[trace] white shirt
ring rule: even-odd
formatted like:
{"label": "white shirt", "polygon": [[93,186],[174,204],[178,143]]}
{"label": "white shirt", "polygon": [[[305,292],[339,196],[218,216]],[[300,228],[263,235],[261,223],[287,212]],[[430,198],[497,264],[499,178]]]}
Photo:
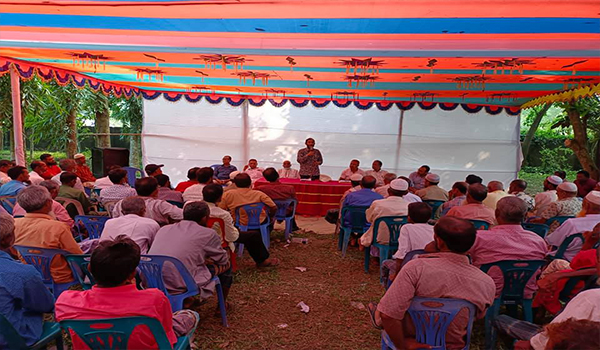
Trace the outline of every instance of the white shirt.
{"label": "white shirt", "polygon": [[410,203],[421,202],[422,202],[422,199],[418,196],[414,194],[409,192],[404,196],[403,197],[404,200]]}
{"label": "white shirt", "polygon": [[111,186],[114,185],[107,175],[106,177],[103,177],[96,180],[94,184],[94,188],[99,189],[103,189]]}
{"label": "white shirt", "polygon": [[404,259],[404,258],[408,252],[418,249],[424,249],[426,245],[434,240],[434,226],[427,223],[419,223],[415,224],[406,224],[401,227],[398,243],[398,251],[393,255],[393,259]]}
{"label": "white shirt", "polygon": [[[387,198],[373,201],[371,205],[366,212],[366,220],[372,224],[367,231],[360,238],[360,244],[366,247],[371,245],[373,238],[374,223],[376,219],[385,216],[404,216],[408,215],[408,202],[401,197],[397,196],[391,196]],[[378,230],[377,241],[378,243],[387,244],[389,241],[389,230],[386,224],[380,224]]]}
{"label": "white shirt", "polygon": [[[545,239],[548,244],[559,247],[564,240],[564,239],[571,235],[578,233],[582,233],[585,231],[591,231],[600,221],[600,214],[589,214],[584,217],[572,218],[567,220],[555,230],[547,235]],[[564,258],[570,261],[580,250],[582,245],[581,240],[575,239],[569,246],[565,252]]]}
{"label": "white shirt", "polygon": [[539,193],[535,196],[534,202],[535,200],[535,211],[536,215],[540,215],[545,209],[546,206],[553,202],[557,201],[558,199],[556,190],[551,190]]}
{"label": "white shirt", "polygon": [[[72,187],[79,190],[85,193],[85,190],[79,177],[77,177],[75,185]],[[62,171],[62,172],[52,177],[51,180],[57,183],[59,186],[63,184],[61,182],[60,179],[60,175],[66,171]]]}
{"label": "white shirt", "polygon": [[205,184],[196,184],[187,188],[183,193],[183,198],[184,202],[195,201],[202,201],[203,199],[203,192],[202,194],[203,188],[207,185]]}
{"label": "white shirt", "polygon": [[44,182],[44,178],[42,178],[37,172],[33,171],[29,172],[29,173],[31,185],[39,185],[43,180]]}
{"label": "white shirt", "polygon": [[263,174],[262,174],[264,170],[261,168],[258,167],[253,169],[249,168],[244,171],[243,172],[248,174],[253,182],[263,177]]}
{"label": "white shirt", "polygon": [[278,175],[279,173],[280,178],[299,179],[300,177],[298,170],[290,168],[282,168],[278,170]]}
{"label": "white shirt", "polygon": [[142,254],[146,254],[151,246],[155,236],[160,227],[158,223],[154,220],[149,218],[139,216],[135,214],[127,214],[127,215],[111,219],[106,222],[99,241],[113,239],[120,235],[125,235],[132,239],[140,248]]}
{"label": "white shirt", "polygon": [[12,180],[7,174],[1,171],[0,172],[0,184],[4,184]]}
{"label": "white shirt", "polygon": [[[563,311],[550,322],[553,323],[560,323],[572,318],[576,320],[587,320],[596,322],[600,322],[600,303],[598,302],[600,299],[600,289],[597,288],[581,292],[578,294],[568,303]],[[530,339],[530,343],[533,349],[538,350],[545,350],[548,340],[546,331],[542,331]]]}
{"label": "white shirt", "polygon": [[[233,221],[231,214],[227,211],[218,207],[215,203],[206,202],[210,209],[210,216],[212,217],[219,218],[224,220],[225,228],[225,240],[233,253],[235,250],[235,246],[234,242],[239,238],[239,233],[238,229],[234,226]],[[222,240],[221,230],[218,224],[216,224],[212,227],[218,232],[219,238],[220,236]]]}
{"label": "white shirt", "polygon": [[388,172],[384,170],[380,169],[380,171],[376,171],[373,169],[365,171],[365,175],[369,175],[375,177],[376,181],[376,186],[382,186],[384,183],[383,178],[384,180],[384,177]]}
{"label": "white shirt", "polygon": [[[170,219],[174,221],[179,221],[183,219],[183,210],[165,201],[151,197],[140,197],[146,202],[146,210],[145,217],[155,220],[159,225],[165,225],[170,223]],[[124,216],[121,211],[122,200],[117,203],[113,209],[113,218]]]}
{"label": "white shirt", "polygon": [[497,190],[488,194],[482,203],[486,206],[493,210],[495,210],[497,206],[498,201],[503,198],[507,196],[512,196],[507,193],[501,190]]}
{"label": "white shirt", "polygon": [[349,181],[351,176],[354,174],[359,174],[364,176],[365,175],[364,171],[359,168],[356,172],[352,172],[350,168],[347,168],[341,173],[340,178],[341,180],[345,180]]}

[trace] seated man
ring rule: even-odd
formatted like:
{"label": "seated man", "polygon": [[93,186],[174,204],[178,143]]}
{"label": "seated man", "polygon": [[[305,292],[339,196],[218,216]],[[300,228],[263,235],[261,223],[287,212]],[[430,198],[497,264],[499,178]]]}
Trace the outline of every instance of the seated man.
{"label": "seated man", "polygon": [[577,192],[577,196],[582,198],[586,196],[590,191],[594,190],[597,183],[598,182],[590,178],[590,173],[584,170],[580,170],[582,171],[577,172],[576,179],[574,183],[577,187],[578,191]]}
{"label": "seated man", "polygon": [[145,217],[146,207],[144,200],[139,197],[135,196],[126,198],[122,201],[121,208],[123,216],[111,219],[106,222],[99,241],[113,240],[120,235],[124,235],[132,239],[139,247],[142,254],[146,254],[153,242],[157,232],[161,228],[155,220]]}
{"label": "seated man", "polygon": [[54,158],[54,157],[50,154],[45,153],[40,156],[40,160],[46,164],[47,168],[47,171],[41,176],[45,179],[48,180],[52,179],[55,175],[60,174],[61,170]]}
{"label": "seated man", "polygon": [[487,197],[487,188],[480,184],[474,184],[469,186],[467,193],[466,201],[465,205],[456,206],[450,209],[446,215],[447,216],[452,216],[469,220],[481,220],[486,222],[491,225],[496,224],[495,213],[496,212],[481,203]]}
{"label": "seated man", "polygon": [[417,171],[410,174],[409,175],[409,179],[411,180],[412,184],[411,191],[415,192],[418,190],[425,188],[425,177],[429,174],[430,168],[428,165],[422,165]]}
{"label": "seated man", "polygon": [[13,166],[11,161],[7,160],[0,160],[0,185],[2,185],[12,180],[11,179],[6,172]]}
{"label": "seated man", "polygon": [[237,171],[233,171],[235,172],[230,173],[230,180],[226,185],[225,184],[223,189],[224,191],[224,192],[235,189],[237,189],[237,187],[233,181],[234,178],[241,172]]}
{"label": "seated man", "polygon": [[28,185],[25,184],[29,181],[29,173],[25,167],[21,166],[16,166],[9,169],[7,173],[11,180],[1,186],[0,187],[0,196],[15,196]]}
{"label": "seated man", "polygon": [[[62,172],[60,175],[60,184],[58,196],[64,198],[75,200],[81,203],[83,209],[86,216],[90,211],[93,206],[84,192],[85,191],[75,188],[76,184],[79,179],[74,173],[70,172]],[[78,214],[73,215],[74,213],[70,212],[68,207],[69,214],[73,217]]]}
{"label": "seated man", "polygon": [[33,161],[30,165],[31,170],[29,173],[30,177],[29,179],[30,183],[34,185],[38,185],[43,181],[45,180],[42,175],[47,171],[47,167],[46,167],[45,163],[44,163],[40,161]]}
{"label": "seated man", "polygon": [[540,215],[544,211],[546,206],[553,202],[557,201],[557,186],[561,184],[563,181],[561,178],[555,175],[553,175],[546,178],[543,184],[544,192],[538,193],[535,197],[535,207],[534,211],[536,215]]}
{"label": "seated man", "polygon": [[[534,222],[545,223],[549,218],[557,216],[575,216],[582,210],[582,201],[577,198],[577,187],[574,183],[564,182],[557,187],[557,196],[558,200],[547,205],[540,215],[540,219],[534,221]],[[553,232],[560,224],[555,221],[550,227],[549,233]]]}
{"label": "seated man", "polygon": [[[366,212],[366,220],[371,224],[369,228],[359,239],[361,245],[365,247],[370,247],[373,240],[374,223],[378,218],[388,216],[407,216],[409,203],[402,198],[408,191],[409,186],[405,180],[399,179],[395,179],[390,184],[388,191],[389,196],[384,199],[374,200]],[[380,224],[378,229],[377,238],[377,243],[385,244],[389,244],[389,227],[385,224]],[[379,251],[376,247],[371,250],[371,255],[375,257],[379,257]]]}
{"label": "seated man", "polygon": [[[398,241],[398,249],[392,258],[396,261],[396,267],[395,272],[400,271],[403,261],[406,255],[413,250],[424,249],[434,238],[434,226],[427,224],[431,216],[432,208],[426,203],[418,203],[410,203],[408,206],[408,224],[403,225],[401,228]],[[393,281],[395,274],[389,277]]]}
{"label": "seated man", "polygon": [[189,187],[193,185],[198,184],[197,178],[197,174],[196,172],[201,168],[197,167],[192,167],[194,168],[189,169],[187,173],[188,180],[186,181],[181,182],[176,186],[175,190],[182,193]]}
{"label": "seated man", "polygon": [[[22,191],[17,198],[17,202],[26,212],[25,217],[15,219],[15,244],[19,245],[43,248],[64,250],[71,254],[84,254],[74,239],[69,226],[64,223],[55,220],[49,215],[52,209],[53,201],[47,189],[41,186],[32,185]],[[51,262],[51,274],[55,283],[65,283],[73,281],[72,272],[63,256],[58,256]]]}
{"label": "seated man", "polygon": [[344,204],[343,203],[347,195],[353,192],[360,191],[358,190],[362,189],[361,184],[362,178],[363,180],[363,175],[359,174],[353,174],[350,178],[351,187],[349,189],[345,191],[340,201],[340,204]]}
{"label": "seated man", "polygon": [[417,191],[414,193],[418,196],[423,200],[429,200],[448,201],[448,193],[443,189],[438,186],[440,178],[437,174],[430,173],[425,176],[425,188]]}
{"label": "seated man", "polygon": [[196,172],[198,184],[193,185],[187,188],[183,193],[182,197],[185,202],[194,201],[199,201],[203,200],[202,189],[208,184],[213,183],[214,172],[212,168],[208,167],[203,167]]}
{"label": "seated man", "polygon": [[455,182],[452,187],[452,188],[449,192],[449,196],[450,200],[442,204],[441,209],[441,216],[446,215],[451,208],[462,205],[466,200],[466,196],[468,188],[468,184],[464,182]]}
{"label": "seated man", "polygon": [[528,208],[528,213],[534,210],[535,204],[535,200],[524,192],[527,187],[527,182],[521,179],[516,179],[511,182],[509,186],[509,194],[513,195],[521,199],[526,203]]}
{"label": "seated man", "polygon": [[390,186],[391,181],[395,180],[398,176],[394,173],[386,173],[383,177],[383,185],[376,188],[375,191],[381,195],[385,198],[387,198],[389,194],[388,195],[388,190]]}
{"label": "seated man", "polygon": [[222,186],[215,184],[210,184],[204,187],[203,192],[204,200],[208,205],[210,209],[210,217],[223,219],[225,226],[225,240],[223,241],[221,229],[216,223],[213,227],[222,240],[222,245],[227,245],[227,248],[233,252],[235,251],[235,247],[234,243],[244,244],[245,248],[253,259],[258,267],[275,266],[279,264],[279,260],[275,258],[269,258],[269,253],[264,244],[261,235],[259,231],[241,232],[234,226],[231,214],[227,211],[218,207],[223,195],[223,190]]}
{"label": "seated man", "polygon": [[407,177],[403,176],[400,176],[399,179],[402,179],[406,181],[409,185],[409,192],[404,196],[403,197],[407,202],[412,203],[418,202],[422,202],[422,199],[417,195],[411,192],[412,184],[411,180]]}
{"label": "seated man", "polygon": [[157,181],[159,186],[158,190],[158,198],[163,200],[176,202],[180,203],[184,203],[183,197],[181,192],[176,191],[171,188],[170,179],[168,175],[164,174],[161,174],[154,177],[158,180]]}
{"label": "seated man", "polygon": [[117,202],[125,198],[135,196],[137,195],[136,191],[129,185],[128,180],[128,175],[126,170],[122,168],[117,168],[109,171],[108,176],[113,184],[112,186],[105,188],[100,191],[99,199],[102,204],[105,204],[109,202]]}
{"label": "seated man", "polygon": [[[72,159],[62,159],[59,164],[62,171],[54,176],[50,179],[58,184],[61,185],[61,174],[68,172],[75,174],[77,167],[77,163]],[[81,192],[85,192],[84,187],[80,179],[76,175],[76,181],[73,187]]]}
{"label": "seated man", "polygon": [[90,169],[86,163],[85,155],[79,153],[74,155],[74,159],[77,164],[77,167],[75,172],[82,182],[83,183],[92,183],[96,181],[96,179],[93,175]]}
{"label": "seated man", "polygon": [[[173,345],[177,342],[177,337],[186,335],[195,328],[199,320],[198,313],[188,310],[182,310],[172,314],[170,302],[163,292],[154,288],[137,290],[135,277],[140,260],[140,249],[134,241],[127,237],[121,236],[113,240],[108,240],[101,242],[91,255],[90,271],[97,283],[89,290],[84,291],[70,290],[63,292],[57,300],[55,313],[57,321],[114,318],[141,316],[149,317],[158,320],[163,327],[169,342]],[[128,349],[158,349],[153,333],[145,327],[136,327],[132,333],[127,345]],[[88,349],[80,338],[71,333],[74,349]]]}
{"label": "seated man", "polygon": [[498,181],[490,181],[488,184],[488,194],[483,202],[483,204],[494,210],[496,209],[497,202],[501,199],[509,195],[504,190],[502,182]]}
{"label": "seated man", "polygon": [[[94,184],[94,189],[98,189],[102,190],[103,189],[114,185],[108,176],[106,176],[96,180]],[[121,167],[117,165],[112,165],[107,169],[109,173],[112,169],[120,169]]]}
{"label": "seated man", "polygon": [[262,174],[264,170],[264,169],[257,167],[258,163],[259,162],[255,159],[249,159],[248,164],[244,166],[243,172],[248,174],[250,177],[253,183],[258,180],[262,178]]}
{"label": "seated man", "polygon": [[[63,222],[69,225],[69,227],[74,227],[74,220],[70,216],[66,209],[58,202],[54,200],[58,195],[59,187],[54,181],[50,180],[44,180],[38,185],[46,188],[50,193],[51,197],[53,201],[52,209],[49,215],[53,216],[57,220]],[[13,210],[13,217],[21,216],[25,216],[26,212],[17,202]]]}
{"label": "seated man", "polygon": [[[263,192],[273,200],[277,200],[296,199],[296,195],[295,191],[294,186],[288,184],[284,184],[279,181],[279,173],[273,168],[271,167],[266,169],[263,173],[263,177],[268,181],[266,182],[257,182],[254,187],[255,189]],[[296,219],[292,219],[292,231],[298,230],[295,220]],[[287,216],[291,215],[293,207],[292,209],[291,205],[288,209]]]}
{"label": "seated man", "polygon": [[[158,181],[153,177],[144,177],[146,178],[137,179],[135,183],[135,189],[137,193],[144,201],[146,205],[145,217],[155,220],[161,226],[183,219],[183,210],[163,200],[158,199]],[[116,218],[125,215],[122,211],[122,200],[115,205],[113,209],[113,218]]]}
{"label": "seated man", "polygon": [[[37,269],[31,265],[23,264],[19,261],[12,258],[8,252],[12,247],[15,240],[13,217],[5,213],[0,213],[0,312],[15,329],[29,347],[40,339],[43,329],[43,314],[52,312],[54,305],[54,297],[45,286]],[[8,345],[1,335],[0,338],[0,348],[8,350]]]}
{"label": "seated man", "polygon": [[[407,311],[414,297],[449,298],[467,300],[476,306],[476,318],[482,318],[485,314],[486,309],[493,303],[495,287],[493,280],[479,269],[471,264],[466,254],[475,242],[476,236],[476,231],[473,225],[468,221],[452,217],[445,216],[438,221],[434,228],[434,243],[429,245],[435,253],[421,255],[407,263],[399,272],[393,283],[381,300],[377,307],[375,318],[387,333],[396,347],[400,349],[407,349],[407,344],[414,342],[414,335],[404,331],[414,329],[410,317],[407,317]],[[446,347],[452,349],[462,349],[465,345],[465,338],[468,315],[466,310],[461,310],[450,325],[446,334]]]}
{"label": "seated man", "polygon": [[[240,173],[235,177],[233,181],[237,188],[232,190],[226,191],[223,195],[219,207],[230,212],[231,216],[235,220],[235,209],[248,204],[261,202],[267,206],[269,215],[272,221],[277,209],[276,205],[270,197],[263,192],[251,189],[250,187],[252,183],[250,176],[246,173]],[[243,211],[241,212],[240,223],[243,225],[247,223],[247,217]],[[263,210],[260,217],[262,221],[267,217]]]}
{"label": "seated man", "polygon": [[283,165],[283,168],[279,169],[278,173],[281,178],[298,179],[300,179],[300,176],[298,170],[292,168],[292,164],[289,160],[285,160],[282,165]]}
{"label": "seated man", "polygon": [[384,177],[388,172],[384,170],[382,170],[382,167],[383,163],[379,160],[374,160],[372,164],[372,169],[365,172],[365,175],[370,175],[376,178],[376,186],[379,187],[384,185]]}
{"label": "seated man", "polygon": [[359,168],[360,162],[359,160],[355,159],[353,159],[350,163],[349,168],[345,169],[341,174],[339,180],[342,181],[349,181],[351,180],[351,176],[356,174],[364,176],[365,175],[364,171]]}
{"label": "seated man", "polygon": [[[223,293],[226,299],[233,280],[228,254],[221,246],[221,239],[213,229],[206,227],[210,212],[208,205],[203,202],[191,202],[186,204],[183,213],[183,221],[162,227],[157,233],[154,241],[148,253],[150,255],[160,255],[173,257],[181,261],[190,273],[199,288],[201,297],[206,298],[213,294],[215,285],[211,280],[213,276],[218,276],[223,289]],[[163,275],[166,288],[172,291],[185,291],[185,284],[178,271],[172,265],[166,265],[163,270]]]}
{"label": "seated man", "polygon": [[[475,243],[469,252],[473,265],[479,267],[485,264],[503,260],[543,260],[548,252],[548,248],[545,240],[535,233],[522,228],[521,224],[526,217],[527,209],[526,203],[517,197],[509,196],[498,201],[495,214],[498,225],[488,230],[478,230]],[[504,284],[502,273],[499,269],[494,267],[487,273],[493,278],[496,285],[496,296],[500,295]],[[525,290],[524,297],[528,299],[532,299],[533,293],[537,290],[536,281],[539,271],[529,280]]]}
{"label": "seated man", "polygon": [[147,177],[153,177],[157,175],[162,174],[162,167],[164,167],[164,164],[149,164],[145,166],[145,170],[144,168]]}
{"label": "seated man", "polygon": [[[375,200],[383,199],[383,197],[379,194],[374,191],[376,181],[373,176],[368,175],[363,177],[360,184],[361,189],[357,191],[349,193],[344,199],[342,203],[342,208],[348,206],[359,206],[370,207]],[[345,218],[341,218],[346,226],[350,226],[350,222],[349,213]],[[350,239],[350,246],[356,246],[356,239],[353,235]],[[396,202],[396,199],[391,200]],[[340,210],[340,216],[342,211]]]}
{"label": "seated man", "polygon": [[230,174],[235,171],[237,171],[237,167],[231,164],[232,156],[227,155],[222,158],[223,164],[218,166],[214,169],[214,174],[215,182],[221,184],[225,184],[230,182]]}
{"label": "seated man", "polygon": [[480,177],[474,174],[470,174],[466,177],[465,181],[469,186],[473,184],[483,184],[483,179]]}

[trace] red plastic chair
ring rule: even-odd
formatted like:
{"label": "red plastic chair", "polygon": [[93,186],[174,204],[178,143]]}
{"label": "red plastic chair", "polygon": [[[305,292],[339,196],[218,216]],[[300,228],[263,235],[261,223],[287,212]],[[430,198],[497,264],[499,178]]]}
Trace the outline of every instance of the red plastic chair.
{"label": "red plastic chair", "polygon": [[[221,232],[222,242],[223,240],[222,247],[224,248],[228,248],[228,245],[225,239],[225,224],[223,219],[214,217],[209,217],[207,225],[210,228],[214,228],[213,226],[218,223]],[[230,250],[227,250],[229,254],[229,256],[231,263],[232,270],[234,273],[237,269],[236,254]]]}

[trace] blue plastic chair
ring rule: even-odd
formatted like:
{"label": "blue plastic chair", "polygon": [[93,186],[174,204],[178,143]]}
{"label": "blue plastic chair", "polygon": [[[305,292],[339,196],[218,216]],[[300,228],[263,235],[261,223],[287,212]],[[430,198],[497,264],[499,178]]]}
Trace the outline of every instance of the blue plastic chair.
{"label": "blue plastic chair", "polygon": [[[275,219],[285,221],[285,232],[284,230],[285,239],[288,240],[290,235],[292,231],[292,219],[294,219],[297,206],[297,199],[287,199],[285,200],[273,200],[277,206],[277,211],[275,215]],[[290,206],[292,207],[292,212],[290,216],[287,215],[287,211]]]}
{"label": "blue plastic chair", "polygon": [[[380,267],[384,260],[389,259],[395,252],[398,248],[398,241],[401,227],[408,222],[408,216],[386,216],[384,217],[377,218],[373,224],[373,237],[371,245],[379,249],[379,253]],[[389,244],[381,244],[377,242],[378,229],[383,222],[388,227],[389,235]],[[366,247],[365,250],[365,259],[364,264],[365,272],[368,273],[370,265],[370,248]]]}
{"label": "blue plastic chair", "polygon": [[168,200],[165,201],[168,202],[168,203],[173,205],[179,208],[183,208],[184,204],[184,203],[176,201]]}
{"label": "blue plastic chair", "polygon": [[80,239],[82,239],[82,233],[80,230],[80,224],[83,224],[89,236],[89,239],[96,239],[100,238],[106,222],[111,218],[108,216],[98,216],[82,215],[78,215],[74,218],[76,230],[78,230]]}
{"label": "blue plastic chair", "polygon": [[[463,309],[468,309],[469,315],[467,330],[466,344],[463,350],[469,350],[471,333],[475,315],[476,307],[471,303],[465,300],[460,299],[440,298],[429,298],[415,297],[411,303],[408,312],[415,326],[416,336],[417,342],[429,345],[434,349],[446,349],[446,333],[448,328],[458,313]],[[396,349],[386,332],[382,330],[381,350]]]}
{"label": "blue plastic chair", "polygon": [[128,182],[132,188],[133,187],[135,186],[135,181],[139,178],[145,177],[144,176],[144,172],[140,169],[133,167],[123,167],[123,169],[127,171],[127,174]]}
{"label": "blue plastic chair", "polygon": [[44,322],[42,333],[39,340],[31,346],[27,346],[25,341],[18,332],[3,314],[0,313],[0,333],[3,337],[9,349],[29,350],[46,349],[49,343],[55,340],[56,342],[56,348],[59,350],[63,350],[63,342],[61,329],[59,323],[49,322]]}
{"label": "blue plastic chair", "polygon": [[512,306],[514,308],[518,305],[522,306],[525,321],[532,322],[533,317],[532,308],[532,299],[524,299],[524,291],[528,282],[540,268],[547,263],[543,260],[506,260],[482,265],[481,270],[487,274],[489,269],[494,266],[498,267],[502,272],[504,281],[504,285],[500,297],[496,298],[494,302],[487,312],[485,318],[485,349],[493,349],[496,342],[496,330],[493,324],[494,320],[498,315],[502,305]]}
{"label": "blue plastic chair", "polygon": [[[427,254],[427,252],[423,249],[418,249],[409,252],[406,254],[401,265],[400,270],[403,267],[416,256],[419,255],[423,254]],[[392,281],[388,279],[386,279],[382,281],[381,282],[387,291],[391,285]]]}
{"label": "blue plastic chair", "polygon": [[583,282],[583,289],[589,280],[597,280],[597,276],[592,275],[590,276],[580,276],[570,277],[567,281],[562,289],[559,294],[559,300],[564,303],[568,303],[572,299],[571,295],[573,291],[579,282]]}
{"label": "blue plastic chair", "polygon": [[[190,337],[186,335],[177,339],[177,343],[172,347],[168,339],[165,331],[161,323],[156,319],[143,316],[136,316],[132,317],[84,320],[64,320],[60,322],[60,326],[66,331],[72,330],[91,350],[118,349],[128,349],[128,341],[134,329],[139,326],[143,325],[149,328],[154,336],[159,349],[172,349],[181,350],[190,349]],[[189,333],[192,334],[195,332],[195,328]]]}
{"label": "blue plastic chair", "polygon": [[217,168],[223,164],[214,164],[209,167],[213,169],[213,171],[216,171]]}
{"label": "blue plastic chair", "polygon": [[[366,210],[370,207],[366,206],[344,206],[342,208],[340,222],[340,232],[338,244],[338,250],[342,250],[342,257],[344,257],[346,253],[349,242],[350,236],[353,233],[357,233],[359,237],[366,232],[369,226],[370,226],[366,219]],[[347,227],[345,222],[348,215],[351,224]]]}
{"label": "blue plastic chair", "polygon": [[431,219],[435,219],[436,214],[439,208],[445,201],[437,200],[424,200],[422,201],[430,205],[432,209],[432,212]]}
{"label": "blue plastic chair", "polygon": [[482,220],[478,220],[472,219],[474,220],[469,220],[474,226],[477,230],[488,230],[490,225],[488,222]]}
{"label": "blue plastic chair", "polygon": [[567,220],[571,218],[574,218],[574,216],[554,216],[556,217],[552,217],[546,220],[546,225],[551,226],[554,222],[558,222],[560,227],[560,225],[561,225]]}
{"label": "blue plastic chair", "polygon": [[65,257],[71,269],[73,274],[78,280],[83,289],[87,290],[91,289],[94,284],[95,286],[95,280],[93,276],[89,270],[89,267],[91,256],[90,254],[86,254],[80,255],[70,254]]}
{"label": "blue plastic chair", "polygon": [[[259,202],[245,205],[235,208],[235,225],[240,231],[245,232],[252,230],[260,230],[263,242],[266,248],[269,249],[270,245],[270,233],[269,229],[270,223],[270,218],[265,203]],[[246,225],[241,225],[240,218],[241,211],[245,212],[247,219]],[[260,215],[264,210],[266,214],[266,220],[261,223]],[[239,255],[243,254],[243,246],[240,244]]]}
{"label": "blue plastic chair", "polygon": [[50,249],[26,246],[13,245],[14,247],[19,253],[25,262],[35,267],[41,275],[44,284],[56,298],[64,291],[68,289],[71,286],[79,283],[76,281],[59,284],[55,283],[51,275],[50,270],[51,262],[55,256],[59,255],[66,256],[70,254],[69,252],[58,249]]}
{"label": "blue plastic chair", "polygon": [[13,209],[16,204],[16,196],[0,196],[0,204],[11,216],[13,213]]}
{"label": "blue plastic chair", "polygon": [[[194,296],[199,294],[198,286],[189,272],[182,262],[175,258],[167,256],[151,255],[142,255],[138,268],[148,288],[156,288],[162,291],[168,298],[171,304],[173,312],[183,309],[183,301],[188,297]],[[166,262],[173,264],[178,271],[186,286],[186,291],[179,294],[171,294],[167,289],[164,283],[163,276],[163,267]],[[228,327],[225,302],[220,280],[216,276],[211,279],[216,283],[217,295],[223,326]]]}
{"label": "blue plastic chair", "polygon": [[562,259],[569,260],[564,258],[564,255],[567,250],[572,242],[576,239],[580,239],[581,241],[581,245],[583,245],[584,239],[584,238],[582,233],[576,233],[565,238],[558,248],[554,256],[550,256],[550,258],[554,260],[557,259]]}
{"label": "blue plastic chair", "polygon": [[533,223],[522,223],[521,226],[526,230],[531,231],[539,235],[540,237],[545,238],[545,237],[549,230],[549,226],[545,224]]}

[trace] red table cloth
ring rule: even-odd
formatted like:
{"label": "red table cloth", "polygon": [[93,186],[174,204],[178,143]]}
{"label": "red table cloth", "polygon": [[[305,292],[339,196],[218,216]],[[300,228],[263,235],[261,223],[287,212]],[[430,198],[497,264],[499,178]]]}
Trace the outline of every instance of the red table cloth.
{"label": "red table cloth", "polygon": [[335,209],[339,208],[340,201],[343,195],[350,187],[350,183],[340,183],[336,181],[323,182],[319,181],[304,181],[293,179],[280,179],[280,182],[293,185],[295,189],[298,201],[298,207],[295,214],[311,216],[324,216],[329,209]]}

